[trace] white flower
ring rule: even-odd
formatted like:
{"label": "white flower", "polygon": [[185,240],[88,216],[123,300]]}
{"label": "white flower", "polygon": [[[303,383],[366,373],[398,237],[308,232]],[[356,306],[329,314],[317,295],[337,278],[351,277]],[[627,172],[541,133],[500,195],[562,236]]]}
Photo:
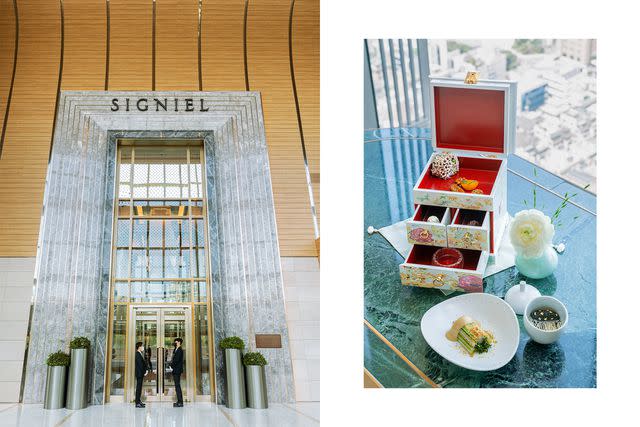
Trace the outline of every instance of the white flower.
{"label": "white flower", "polygon": [[517,213],[511,223],[510,230],[510,238],[511,242],[518,254],[526,258],[535,258],[541,256],[547,246],[551,245],[552,239],[555,231],[550,219],[540,211],[535,209],[524,210]]}

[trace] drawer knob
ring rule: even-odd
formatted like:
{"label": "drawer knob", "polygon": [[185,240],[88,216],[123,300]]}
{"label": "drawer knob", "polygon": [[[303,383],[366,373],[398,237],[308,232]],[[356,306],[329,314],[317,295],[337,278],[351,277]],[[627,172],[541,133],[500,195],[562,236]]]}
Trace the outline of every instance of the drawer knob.
{"label": "drawer knob", "polygon": [[433,280],[432,283],[434,287],[440,287],[444,285],[446,283],[444,282],[445,274],[440,273],[442,274],[437,274]]}

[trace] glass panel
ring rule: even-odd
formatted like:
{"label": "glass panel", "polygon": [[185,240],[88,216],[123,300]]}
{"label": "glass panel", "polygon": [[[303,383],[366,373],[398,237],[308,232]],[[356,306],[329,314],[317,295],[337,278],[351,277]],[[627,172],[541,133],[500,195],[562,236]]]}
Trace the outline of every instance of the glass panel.
{"label": "glass panel", "polygon": [[112,395],[124,395],[126,349],[126,333],[127,309],[127,305],[114,305],[114,312],[112,330],[111,372],[110,376],[111,392]]}
{"label": "glass panel", "polygon": [[197,281],[199,282],[195,282],[194,289],[194,302],[206,302],[207,298],[207,289],[206,282],[204,281]]}
{"label": "glass panel", "polygon": [[124,147],[121,150],[121,158],[119,168],[119,188],[118,197],[121,198],[127,199],[131,197],[131,149]]}
{"label": "glass panel", "polygon": [[196,393],[199,395],[206,395],[210,394],[209,350],[207,316],[207,307],[204,305],[194,305],[194,319],[195,337],[196,341],[195,345],[196,353]]}
{"label": "glass panel", "polygon": [[192,260],[193,258],[193,265],[192,270],[193,277],[198,278],[202,278],[206,277],[206,267],[204,253],[204,248],[194,248],[192,251],[193,255]]}
{"label": "glass panel", "polygon": [[191,278],[190,263],[190,253],[188,249],[180,249],[180,259],[179,278]]}
{"label": "glass panel", "polygon": [[132,246],[140,248],[141,247],[147,247],[147,226],[148,222],[144,220],[134,220],[133,227],[133,233]]}
{"label": "glass panel", "polygon": [[140,281],[131,283],[131,302],[163,302],[167,303],[174,302],[191,302],[191,293],[190,282],[174,281],[153,281],[145,282]]}
{"label": "glass panel", "polygon": [[149,257],[149,262],[148,273],[149,271],[148,277],[153,278],[163,278],[163,249],[151,249],[148,251]]}
{"label": "glass panel", "polygon": [[114,282],[114,302],[119,303],[127,303],[129,296],[129,286],[128,282]]}
{"label": "glass panel", "polygon": [[138,278],[145,278],[149,277],[147,267],[147,260],[146,249],[133,249],[131,255],[132,256],[131,277]]}
{"label": "glass panel", "polygon": [[[175,385],[172,372],[169,369],[174,352],[174,348],[173,341],[178,337],[183,339],[184,360],[188,360],[187,351],[190,347],[187,341],[185,326],[185,311],[179,312],[172,311],[170,317],[164,321],[164,334],[165,362],[163,394],[171,399],[175,394]],[[186,371],[183,364],[183,370],[181,376],[181,383],[184,396],[186,389]],[[165,315],[169,314],[167,311]]]}
{"label": "glass panel", "polygon": [[148,220],[149,227],[148,234],[149,243],[149,247],[163,247],[163,221],[159,220]]}
{"label": "glass panel", "polygon": [[192,234],[193,242],[192,247],[199,247],[203,248],[205,243],[205,238],[203,228],[203,219],[196,219],[192,221],[193,229]]}
{"label": "glass panel", "polygon": [[163,277],[170,278],[180,278],[182,268],[181,264],[180,249],[165,249],[164,254],[165,258],[164,263],[164,273]]}
{"label": "glass panel", "polygon": [[117,231],[116,246],[121,247],[129,247],[130,224],[129,220],[125,219],[119,219],[117,222]]}
{"label": "glass panel", "polygon": [[149,171],[148,165],[144,164],[138,164],[140,163],[137,158],[138,152],[140,150],[136,150],[136,162],[133,169],[134,173],[133,190],[133,198],[144,198],[148,197],[147,187]]}
{"label": "glass panel", "polygon": [[124,248],[122,249],[116,249],[116,259],[115,278],[129,278],[129,248]]}
{"label": "glass panel", "polygon": [[180,247],[180,222],[173,220],[167,220],[163,223],[165,223],[165,247]]}
{"label": "glass panel", "polygon": [[202,191],[201,170],[201,166],[198,162],[198,164],[190,164],[191,171],[190,184],[191,192],[190,196],[193,198],[202,198]]}
{"label": "glass panel", "polygon": [[154,369],[157,365],[158,327],[157,318],[142,317],[136,319],[136,338],[135,342],[142,342],[144,347],[144,356],[146,367],[146,374],[143,379],[142,398],[143,400],[148,397],[156,395],[157,372]]}

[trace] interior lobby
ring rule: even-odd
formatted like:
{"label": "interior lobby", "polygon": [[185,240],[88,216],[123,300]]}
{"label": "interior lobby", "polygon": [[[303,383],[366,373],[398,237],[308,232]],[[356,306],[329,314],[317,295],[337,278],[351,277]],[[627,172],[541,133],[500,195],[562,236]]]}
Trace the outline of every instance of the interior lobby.
{"label": "interior lobby", "polygon": [[[125,0],[0,0],[0,205],[9,206],[0,215],[0,423],[13,425],[138,424],[198,425],[198,420],[215,420],[217,425],[319,425],[319,248],[320,188],[319,127],[319,1]],[[70,340],[81,335],[91,342],[87,372],[86,410],[44,410],[48,355],[58,351],[68,352]],[[225,353],[219,342],[232,335],[243,339],[246,352],[260,352],[264,356],[268,410],[227,408]],[[185,409],[175,413],[176,390],[170,366],[175,338],[183,338],[186,363],[181,379]],[[135,409],[135,348],[142,341],[149,369],[141,385],[145,410]]]}

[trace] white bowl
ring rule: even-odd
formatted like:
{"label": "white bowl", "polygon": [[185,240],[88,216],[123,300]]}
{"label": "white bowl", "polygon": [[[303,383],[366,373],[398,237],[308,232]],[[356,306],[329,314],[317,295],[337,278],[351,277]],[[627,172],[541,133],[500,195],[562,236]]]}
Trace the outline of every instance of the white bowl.
{"label": "white bowl", "polygon": [[[541,296],[531,300],[528,304],[523,315],[523,321],[525,329],[531,338],[536,342],[542,344],[550,344],[558,340],[561,334],[568,322],[569,318],[568,312],[564,304],[554,297],[548,296]],[[556,330],[550,331],[541,330],[533,325],[529,317],[530,312],[543,307],[551,308],[559,314],[562,324],[560,328]]]}
{"label": "white bowl", "polygon": [[[428,345],[444,358],[457,365],[469,369],[479,371],[488,371],[497,369],[508,363],[514,356],[518,347],[520,334],[517,318],[512,308],[500,298],[489,294],[481,293],[470,293],[451,298],[436,305],[427,311],[424,315],[421,322],[421,331]],[[482,328],[488,330],[493,334],[496,341],[487,353],[471,356],[456,342],[449,341],[444,335],[461,315],[466,315],[479,322]]]}

